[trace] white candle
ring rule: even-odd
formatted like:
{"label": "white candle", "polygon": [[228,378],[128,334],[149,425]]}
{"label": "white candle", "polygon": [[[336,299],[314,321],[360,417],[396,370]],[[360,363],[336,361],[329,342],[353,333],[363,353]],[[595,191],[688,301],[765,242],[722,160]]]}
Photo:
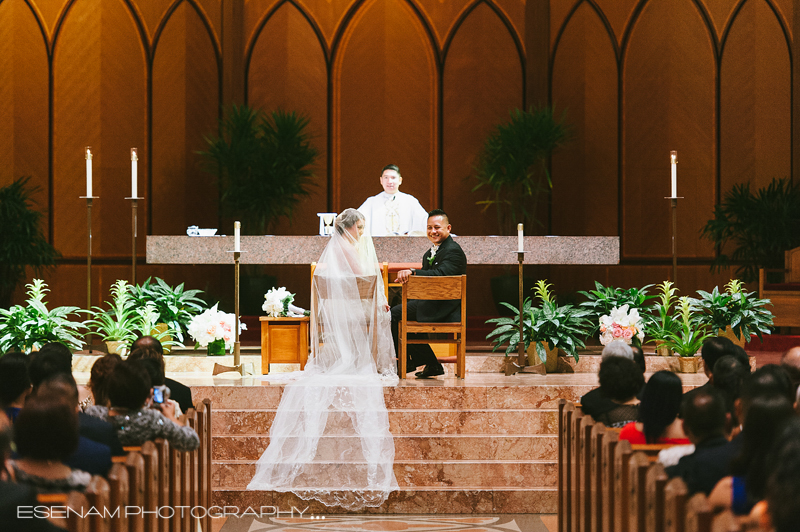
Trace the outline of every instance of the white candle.
{"label": "white candle", "polygon": [[138,185],[137,181],[138,167],[138,159],[137,148],[131,148],[131,198],[138,198]]}
{"label": "white candle", "polygon": [[523,240],[523,224],[519,223],[517,227],[518,231],[518,252],[522,252],[524,251]]}
{"label": "white candle", "polygon": [[92,195],[92,156],[91,147],[87,146],[85,149],[86,167],[86,197],[91,199]]}
{"label": "white candle", "polygon": [[671,171],[671,197],[676,199],[677,195],[677,151],[670,151]]}
{"label": "white candle", "polygon": [[234,225],[234,234],[235,240],[234,251],[236,252],[240,252],[240,233],[241,223],[237,220]]}

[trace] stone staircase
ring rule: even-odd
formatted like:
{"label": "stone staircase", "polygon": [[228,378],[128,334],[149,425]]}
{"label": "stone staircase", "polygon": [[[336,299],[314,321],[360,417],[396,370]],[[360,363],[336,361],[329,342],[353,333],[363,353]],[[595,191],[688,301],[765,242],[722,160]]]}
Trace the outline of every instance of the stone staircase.
{"label": "stone staircase", "polygon": [[[576,400],[594,386],[592,375],[578,377],[586,384],[558,384],[564,377],[520,377],[510,383],[498,376],[474,377],[464,381],[449,379],[425,382],[407,381],[396,387],[384,388],[384,394],[396,450],[394,470],[400,489],[393,493],[384,505],[367,511],[373,513],[556,513],[557,445],[557,399]],[[255,463],[269,443],[269,428],[279,403],[282,386],[265,384],[253,386],[193,386],[194,397],[210,397],[213,405],[213,503],[220,506],[231,505],[239,508],[268,506],[287,511],[293,506],[300,509],[308,507],[312,513],[333,513],[337,511],[312,501],[304,501],[289,493],[246,491],[246,486],[255,472]]]}

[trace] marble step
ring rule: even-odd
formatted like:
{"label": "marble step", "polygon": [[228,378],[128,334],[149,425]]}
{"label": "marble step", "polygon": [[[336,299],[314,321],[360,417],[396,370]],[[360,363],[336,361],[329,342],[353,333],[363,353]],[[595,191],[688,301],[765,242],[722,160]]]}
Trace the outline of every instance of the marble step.
{"label": "marble step", "polygon": [[[545,377],[534,386],[523,386],[513,385],[514,381],[509,380],[509,385],[477,386],[452,386],[441,380],[418,386],[413,383],[384,388],[385,407],[390,410],[445,409],[461,410],[478,409],[555,409],[560,398],[576,402],[581,396],[597,386],[596,377],[587,375],[579,382],[567,384],[548,384]],[[192,396],[211,399],[214,412],[230,409],[277,409],[284,386],[266,384],[259,386],[214,386],[192,385]],[[577,376],[565,378],[577,380]]]}
{"label": "marble step", "polygon": [[[552,461],[557,451],[557,435],[457,435],[426,434],[422,435],[404,436],[394,435],[395,460],[531,460]],[[251,434],[235,436],[214,436],[213,461],[249,460],[257,460],[268,446],[269,436]],[[344,438],[331,437],[337,441]]]}
{"label": "marble step", "polygon": [[[404,435],[443,434],[526,435],[557,434],[558,415],[556,409],[550,410],[442,410],[427,409],[423,410],[388,410],[390,431],[394,436]],[[215,438],[226,435],[241,435],[268,434],[275,412],[264,410],[218,410],[212,410],[212,433]]]}
{"label": "marble step", "polygon": [[[555,488],[486,488],[474,489],[449,487],[409,488],[402,488],[390,494],[386,502],[378,508],[368,508],[358,513],[373,514],[480,514],[503,513],[557,513],[557,493]],[[337,507],[328,507],[316,501],[309,501],[301,499],[292,493],[285,493],[266,491],[247,491],[243,488],[215,488],[212,495],[213,505],[237,508],[241,514],[248,508],[268,513],[277,511],[288,512],[293,508],[304,512],[304,516],[354,513]]]}
{"label": "marble step", "polygon": [[[555,488],[557,483],[557,464],[551,461],[523,460],[509,460],[488,462],[477,460],[443,460],[439,461],[395,460],[393,466],[398,485],[402,487],[456,487],[466,490],[476,490],[492,488]],[[254,475],[256,468],[255,461],[234,460],[236,461],[214,461],[212,465],[212,488],[235,488],[244,489]],[[331,467],[338,468],[339,462],[313,464],[313,478],[324,478],[325,469]]]}

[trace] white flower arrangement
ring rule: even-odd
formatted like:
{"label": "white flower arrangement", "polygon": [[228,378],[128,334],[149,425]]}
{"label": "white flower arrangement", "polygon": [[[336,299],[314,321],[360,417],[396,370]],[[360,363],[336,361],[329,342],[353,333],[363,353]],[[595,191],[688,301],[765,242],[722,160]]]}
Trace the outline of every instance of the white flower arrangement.
{"label": "white flower arrangement", "polygon": [[625,304],[620,307],[614,307],[609,315],[601,316],[599,320],[600,324],[600,341],[602,345],[607,345],[615,340],[624,340],[629,346],[635,336],[641,342],[644,338],[643,323],[636,308],[629,309],[629,305]]}
{"label": "white flower arrangement", "polygon": [[265,301],[261,308],[267,313],[267,317],[284,317],[292,314],[289,308],[294,299],[295,294],[290,293],[284,286],[279,288],[271,288],[265,295]]}
{"label": "white flower arrangement", "polygon": [[[207,347],[209,343],[219,340],[223,340],[227,351],[232,350],[235,341],[234,324],[236,320],[234,314],[230,313],[225,313],[217,309],[216,303],[212,308],[208,309],[201,314],[193,317],[188,327],[188,332],[200,347]],[[246,324],[239,322],[240,332],[246,329]]]}

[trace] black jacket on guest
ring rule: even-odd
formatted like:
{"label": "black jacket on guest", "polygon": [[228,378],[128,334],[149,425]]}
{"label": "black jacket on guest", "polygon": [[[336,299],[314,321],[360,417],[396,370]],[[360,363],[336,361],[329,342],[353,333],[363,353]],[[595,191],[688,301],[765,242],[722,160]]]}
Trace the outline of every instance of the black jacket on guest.
{"label": "black jacket on guest", "polygon": [[739,454],[741,447],[741,438],[735,438],[731,442],[721,435],[707,439],[697,444],[694,453],[681,458],[677,465],[666,468],[666,473],[671,477],[680,476],[687,485],[689,496],[699,492],[709,495],[714,486],[724,477],[730,475],[730,464],[733,458]]}
{"label": "black jacket on guest", "polygon": [[179,382],[169,378],[165,378],[165,384],[170,390],[170,398],[178,403],[183,413],[187,413],[189,409],[194,407],[192,400],[191,388]]}
{"label": "black jacket on guest", "polygon": [[80,436],[109,447],[111,454],[115,456],[120,456],[125,454],[116,432],[111,424],[93,416],[87,414],[83,412],[79,412],[79,434]]}

